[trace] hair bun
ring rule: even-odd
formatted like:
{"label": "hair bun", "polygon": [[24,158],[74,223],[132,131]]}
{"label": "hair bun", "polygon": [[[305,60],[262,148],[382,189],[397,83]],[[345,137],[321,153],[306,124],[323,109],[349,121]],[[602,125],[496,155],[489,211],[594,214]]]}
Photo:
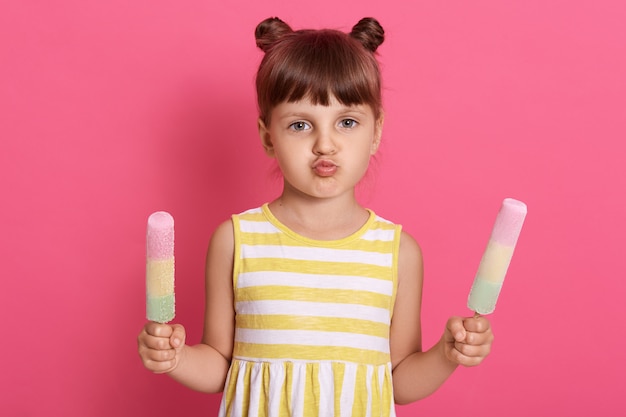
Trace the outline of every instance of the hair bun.
{"label": "hair bun", "polygon": [[379,46],[384,42],[384,31],[381,25],[375,18],[367,17],[360,20],[352,29],[350,36],[356,39],[368,50],[372,52],[375,52]]}
{"label": "hair bun", "polygon": [[255,30],[256,45],[262,50],[266,52],[281,38],[285,35],[293,32],[290,26],[277,17],[271,17],[273,18],[268,18],[258,24]]}

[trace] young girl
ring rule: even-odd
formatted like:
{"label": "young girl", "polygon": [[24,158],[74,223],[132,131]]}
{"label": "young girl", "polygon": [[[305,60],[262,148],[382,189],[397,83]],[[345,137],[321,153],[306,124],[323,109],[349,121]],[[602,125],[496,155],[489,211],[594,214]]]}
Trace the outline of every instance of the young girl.
{"label": "young girl", "polygon": [[206,267],[206,312],[202,343],[186,346],[183,326],[148,322],[138,337],[138,349],[146,369],[165,374],[194,389],[211,393],[224,391],[220,416],[394,416],[394,403],[407,404],[434,392],[459,365],[477,366],[489,353],[493,337],[488,320],[482,317],[450,317],[440,341],[427,351],[422,350],[420,311],[422,291],[422,258],[419,246],[406,231],[361,206],[355,197],[355,187],[362,178],[381,141],[383,117],[379,68],[374,54],[385,35],[376,19],[364,18],[347,34],[333,30],[294,30],[276,17],[261,22],[256,29],[257,44],[265,53],[256,77],[259,112],[258,128],[265,152],[277,161],[285,182],[281,195],[270,203],[232,217],[217,228],[209,245]]}

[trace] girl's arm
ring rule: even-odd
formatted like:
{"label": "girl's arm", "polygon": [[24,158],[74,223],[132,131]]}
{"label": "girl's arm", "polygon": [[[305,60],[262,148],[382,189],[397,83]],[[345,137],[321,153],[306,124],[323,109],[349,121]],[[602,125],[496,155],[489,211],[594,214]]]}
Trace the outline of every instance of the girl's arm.
{"label": "girl's arm", "polygon": [[230,363],[234,336],[234,315],[232,279],[234,244],[232,221],[226,221],[217,228],[211,239],[206,260],[206,300],[204,330],[202,342],[193,346],[185,345],[185,329],[180,325],[172,325],[153,323],[147,323],[139,337],[139,351],[147,368],[158,373],[168,373],[171,377],[192,389],[209,393],[222,392]]}
{"label": "girl's arm", "polygon": [[439,342],[427,351],[422,351],[421,326],[420,315],[422,295],[423,273],[422,255],[419,246],[409,234],[403,232],[401,237],[398,269],[398,287],[390,333],[391,356],[393,371],[394,395],[396,403],[405,404],[424,398],[437,390],[454,371],[458,365],[472,366],[479,364],[489,352],[493,337],[488,321],[484,318],[467,318],[453,317],[448,320],[444,333]]}

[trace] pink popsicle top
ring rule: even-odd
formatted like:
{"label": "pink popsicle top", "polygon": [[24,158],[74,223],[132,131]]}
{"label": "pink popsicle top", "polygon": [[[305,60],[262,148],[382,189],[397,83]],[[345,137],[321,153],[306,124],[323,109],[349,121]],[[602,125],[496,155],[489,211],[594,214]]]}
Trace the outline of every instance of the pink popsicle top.
{"label": "pink popsicle top", "polygon": [[527,211],[527,207],[525,203],[511,198],[506,198],[503,202],[492,230],[491,240],[506,246],[513,247],[515,246],[521,230]]}
{"label": "pink popsicle top", "polygon": [[147,235],[146,239],[147,245],[147,257],[153,259],[168,259],[174,257],[174,219],[169,213],[162,211],[153,213],[149,216],[147,226]]}

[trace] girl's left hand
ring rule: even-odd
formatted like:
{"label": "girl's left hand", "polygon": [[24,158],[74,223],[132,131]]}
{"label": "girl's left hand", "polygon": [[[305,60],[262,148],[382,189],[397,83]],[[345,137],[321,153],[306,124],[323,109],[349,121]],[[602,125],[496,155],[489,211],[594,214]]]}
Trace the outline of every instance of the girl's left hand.
{"label": "girl's left hand", "polygon": [[448,320],[443,338],[444,340],[444,350],[446,358],[454,363],[465,366],[475,366],[481,363],[490,352],[492,343],[494,338],[489,320],[482,316],[465,318],[459,317],[452,317]]}

